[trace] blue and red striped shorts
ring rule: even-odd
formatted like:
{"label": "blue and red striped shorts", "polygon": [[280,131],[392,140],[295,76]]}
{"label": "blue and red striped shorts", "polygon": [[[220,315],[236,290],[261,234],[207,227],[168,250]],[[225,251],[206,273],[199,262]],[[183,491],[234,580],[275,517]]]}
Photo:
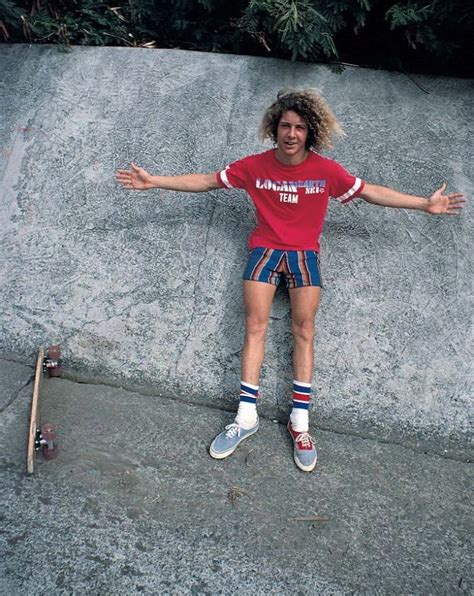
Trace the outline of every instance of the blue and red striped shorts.
{"label": "blue and red striped shorts", "polygon": [[251,250],[243,276],[244,280],[258,281],[278,285],[283,284],[289,289],[310,286],[322,286],[319,263],[319,256],[317,252],[309,250],[303,251],[288,251],[258,247]]}

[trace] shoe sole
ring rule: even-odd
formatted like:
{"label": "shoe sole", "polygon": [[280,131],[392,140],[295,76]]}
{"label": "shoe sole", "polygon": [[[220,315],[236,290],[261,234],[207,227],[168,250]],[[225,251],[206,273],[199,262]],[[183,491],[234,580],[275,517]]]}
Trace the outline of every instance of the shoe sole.
{"label": "shoe sole", "polygon": [[309,466],[305,466],[298,460],[295,452],[294,451],[293,458],[294,456],[294,461],[297,467],[301,470],[305,472],[311,472],[316,467],[317,461],[317,454],[314,463],[310,464]]}
{"label": "shoe sole", "polygon": [[292,440],[294,447],[293,455],[294,461],[297,467],[301,470],[305,472],[311,472],[316,466],[318,458],[317,455],[317,450],[315,459],[313,463],[307,466],[304,466],[298,459],[296,453],[296,443],[294,438],[287,425],[287,429],[290,436]]}
{"label": "shoe sole", "polygon": [[257,432],[259,428],[258,424],[257,427],[253,430],[240,439],[233,448],[224,452],[218,452],[214,451],[211,444],[209,451],[211,457],[215,459],[223,459],[227,457],[233,453],[237,448],[241,442],[245,440]]}

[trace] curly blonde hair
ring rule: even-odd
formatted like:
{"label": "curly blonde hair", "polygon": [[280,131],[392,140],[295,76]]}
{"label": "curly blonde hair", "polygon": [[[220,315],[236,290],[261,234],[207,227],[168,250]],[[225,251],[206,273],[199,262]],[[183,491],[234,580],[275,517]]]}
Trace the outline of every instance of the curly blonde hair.
{"label": "curly blonde hair", "polygon": [[287,111],[293,111],[306,121],[308,128],[308,136],[306,142],[306,149],[317,151],[327,148],[332,148],[332,136],[344,134],[342,129],[328,104],[319,94],[316,89],[307,88],[302,90],[292,89],[283,89],[278,92],[276,101],[270,106],[265,111],[260,128],[260,136],[262,140],[269,138],[276,143],[278,126],[281,116]]}

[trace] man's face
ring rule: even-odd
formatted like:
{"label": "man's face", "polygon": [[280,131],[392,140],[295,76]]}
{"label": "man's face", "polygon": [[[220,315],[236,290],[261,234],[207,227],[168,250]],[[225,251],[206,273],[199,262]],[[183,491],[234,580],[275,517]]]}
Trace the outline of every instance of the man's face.
{"label": "man's face", "polygon": [[308,134],[308,127],[306,120],[293,111],[287,111],[282,114],[277,129],[277,147],[279,155],[292,163],[297,163],[303,160],[306,155],[306,147],[305,145]]}

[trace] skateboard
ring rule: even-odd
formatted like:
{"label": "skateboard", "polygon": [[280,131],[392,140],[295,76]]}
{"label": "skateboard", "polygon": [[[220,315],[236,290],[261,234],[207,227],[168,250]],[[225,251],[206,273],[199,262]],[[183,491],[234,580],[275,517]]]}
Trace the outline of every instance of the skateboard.
{"label": "skateboard", "polygon": [[41,415],[40,412],[40,397],[43,378],[47,373],[52,377],[59,377],[61,373],[60,346],[54,345],[46,349],[39,348],[36,363],[31,406],[30,421],[28,438],[27,461],[27,473],[32,474],[34,470],[35,453],[41,449],[43,457],[48,461],[57,457],[58,451],[56,436],[56,428],[53,424],[47,423],[40,424]]}

